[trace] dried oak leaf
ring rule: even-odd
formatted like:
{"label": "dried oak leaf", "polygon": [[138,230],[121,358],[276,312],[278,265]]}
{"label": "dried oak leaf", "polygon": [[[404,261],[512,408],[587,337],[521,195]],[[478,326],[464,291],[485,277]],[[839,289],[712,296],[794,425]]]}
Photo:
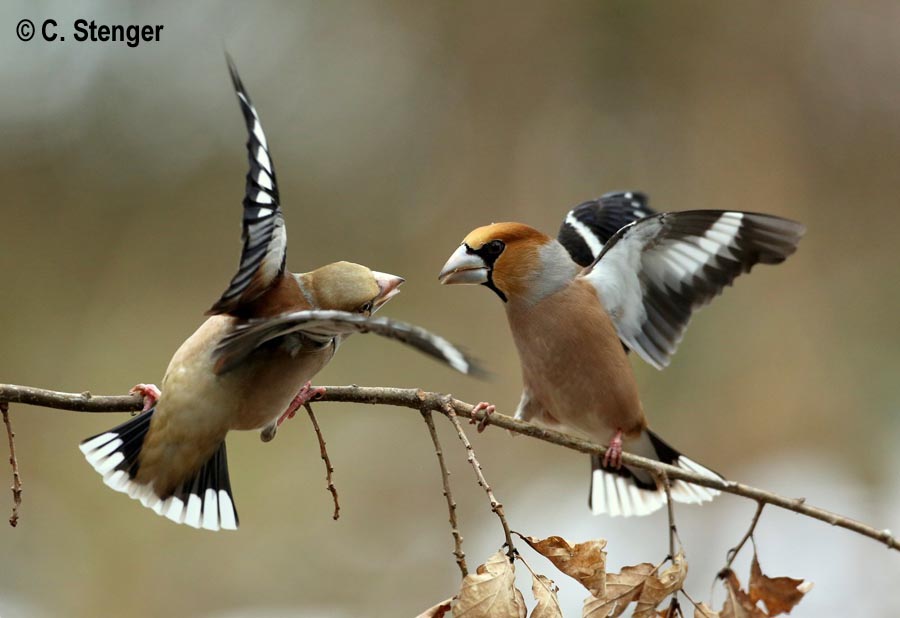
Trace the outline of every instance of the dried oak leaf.
{"label": "dried oak leaf", "polygon": [[527,610],[522,593],[515,588],[515,568],[501,550],[488,558],[485,564],[478,567],[476,573],[467,575],[463,580],[456,602],[453,607],[454,618],[525,618]]}
{"label": "dried oak leaf", "polygon": [[652,563],[642,563],[637,565],[624,567],[620,573],[606,575],[606,595],[602,597],[592,596],[585,600],[582,616],[584,618],[614,618],[621,615],[630,603],[639,599],[643,591],[647,578],[653,575],[656,569]]}
{"label": "dried oak leaf", "polygon": [[771,578],[763,574],[755,554],[751,566],[751,572],[749,584],[749,596],[753,602],[762,600],[770,617],[782,614],[788,614],[794,607],[813,586],[812,582],[786,577]]}
{"label": "dried oak leaf", "polygon": [[694,614],[694,618],[720,618],[720,612],[717,612],[711,609],[705,602],[701,602],[700,604],[695,607]]}
{"label": "dried oak leaf", "polygon": [[533,549],[547,558],[562,572],[578,581],[594,596],[598,598],[606,598],[606,578],[605,567],[606,563],[605,540],[599,539],[589,541],[572,546],[567,540],[558,536],[551,536],[545,539],[537,539],[530,537],[522,537]]}
{"label": "dried oak leaf", "polygon": [[664,599],[682,587],[687,575],[688,568],[683,552],[679,551],[674,558],[671,565],[660,573],[649,575],[646,579],[632,618],[650,618],[654,616],[656,608]]}
{"label": "dried oak leaf", "polygon": [[529,618],[564,618],[558,601],[557,594],[558,589],[552,580],[543,575],[535,574],[533,577],[532,592],[537,603]]}
{"label": "dried oak leaf", "polygon": [[439,603],[419,614],[416,618],[443,618],[450,610],[453,599],[452,597]]}
{"label": "dried oak leaf", "polygon": [[757,607],[755,603],[746,592],[741,589],[740,583],[735,574],[730,568],[722,575],[728,596],[720,613],[720,618],[768,618],[766,613]]}

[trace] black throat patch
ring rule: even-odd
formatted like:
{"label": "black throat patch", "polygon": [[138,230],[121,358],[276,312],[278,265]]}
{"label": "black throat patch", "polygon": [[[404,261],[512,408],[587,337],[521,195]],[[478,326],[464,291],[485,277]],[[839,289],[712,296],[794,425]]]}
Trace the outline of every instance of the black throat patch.
{"label": "black throat patch", "polygon": [[[484,262],[487,267],[487,281],[482,284],[497,294],[500,299],[505,303],[508,301],[507,297],[495,284],[493,278],[493,272],[494,264],[505,248],[505,244],[498,240],[483,244],[477,251],[473,249],[466,243],[466,252],[472,254],[479,256]],[[492,245],[492,243],[499,243],[500,250],[496,250],[497,245]]]}

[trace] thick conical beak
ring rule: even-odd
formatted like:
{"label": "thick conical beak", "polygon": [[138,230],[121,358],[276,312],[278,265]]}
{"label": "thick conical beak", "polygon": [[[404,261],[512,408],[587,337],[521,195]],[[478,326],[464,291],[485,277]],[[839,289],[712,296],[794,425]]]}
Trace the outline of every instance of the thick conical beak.
{"label": "thick conical beak", "polygon": [[400,292],[399,287],[405,280],[404,278],[389,274],[373,271],[373,275],[380,290],[379,294],[374,301],[373,313]]}
{"label": "thick conical beak", "polygon": [[439,275],[439,281],[443,284],[480,284],[488,281],[488,268],[483,259],[474,253],[470,253],[466,244],[462,244],[451,256],[444,266]]}

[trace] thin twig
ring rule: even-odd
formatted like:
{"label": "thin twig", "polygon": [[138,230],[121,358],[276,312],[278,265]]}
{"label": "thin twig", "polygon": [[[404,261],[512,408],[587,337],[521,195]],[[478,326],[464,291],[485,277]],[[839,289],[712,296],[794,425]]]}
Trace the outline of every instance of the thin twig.
{"label": "thin twig", "polygon": [[[682,480],[781,508],[843,528],[880,542],[891,549],[900,550],[900,538],[894,537],[889,530],[880,530],[858,521],[821,508],[808,505],[803,498],[790,498],[737,482],[704,476],[626,452],[621,455],[625,465],[658,474],[665,472],[671,480]],[[330,386],[320,401],[342,402],[405,407],[419,411],[424,408],[446,414],[450,408],[459,416],[480,421],[485,417],[483,412],[472,415],[472,405],[435,392],[387,387]],[[122,412],[140,410],[144,404],[139,396],[117,396],[107,397],[64,393],[14,385],[0,385],[0,401],[28,404],[84,412]],[[606,446],[549,429],[494,412],[490,419],[490,425],[588,454],[602,454],[606,452]]]}
{"label": "thin twig", "polygon": [[515,559],[517,551],[512,540],[510,529],[504,513],[503,506],[496,498],[491,487],[484,476],[481,465],[476,458],[474,450],[461,425],[454,407],[450,402],[452,398],[446,397],[442,406],[443,410],[454,426],[467,452],[467,460],[472,466],[478,480],[479,485],[484,489],[489,499],[492,511],[498,516],[504,532],[507,550],[507,555],[511,562]]}
{"label": "thin twig", "polygon": [[10,526],[15,527],[17,526],[19,516],[18,511],[21,504],[22,486],[20,477],[15,449],[15,435],[10,422],[8,410],[8,402],[4,401],[0,401],[0,409],[7,432],[10,455],[9,460],[12,468],[13,478],[13,485],[10,487],[13,495],[13,507],[9,522]]}
{"label": "thin twig", "polygon": [[308,402],[304,404],[315,431],[318,441],[320,449],[320,454],[326,468],[326,473],[327,489],[332,495],[334,505],[333,520],[339,519],[340,508],[337,490],[333,482],[333,476],[334,469],[332,465],[326,448],[326,444],[311,406]]}
{"label": "thin twig", "polygon": [[449,513],[449,521],[454,542],[455,548],[453,553],[463,578],[468,575],[467,565],[465,559],[465,554],[462,547],[463,538],[458,528],[456,513],[457,505],[452,495],[449,478],[451,472],[447,469],[444,459],[442,449],[436,429],[431,410],[423,409],[421,413],[429,431],[435,449],[435,453],[440,467],[443,485],[443,493],[446,499]]}
{"label": "thin twig", "polygon": [[[677,539],[679,550],[683,550],[683,546],[676,527],[674,512],[674,506],[671,491],[671,483],[667,474],[663,473],[658,479],[661,480],[665,491],[667,511],[669,540],[669,554],[668,559],[672,560],[674,564],[676,554],[675,549],[675,544]],[[666,618],[674,618],[676,613],[683,616],[677,597],[679,590],[674,592],[668,609],[665,614]]]}
{"label": "thin twig", "polygon": [[667,509],[669,536],[669,558],[674,560],[676,555],[675,548],[676,538],[678,541],[680,547],[681,541],[677,531],[674,515],[674,508],[671,493],[671,484],[667,474],[663,473],[660,478],[662,480],[665,491],[667,502]]}
{"label": "thin twig", "polygon": [[721,569],[717,575],[717,579],[723,579],[730,568],[738,553],[746,543],[748,539],[751,539],[766,504],[765,502],[759,501],[754,515],[751,522],[750,526],[737,545],[728,550],[726,557],[726,565]]}
{"label": "thin twig", "polygon": [[677,590],[672,596],[668,607],[663,615],[666,618],[675,618],[679,617],[684,618],[684,615],[681,609],[680,603],[677,598]]}

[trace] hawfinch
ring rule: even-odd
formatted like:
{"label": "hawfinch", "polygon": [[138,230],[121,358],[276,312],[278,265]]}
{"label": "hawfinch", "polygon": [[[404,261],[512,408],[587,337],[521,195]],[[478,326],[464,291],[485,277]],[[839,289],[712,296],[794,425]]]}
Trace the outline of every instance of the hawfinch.
{"label": "hawfinch", "polygon": [[220,299],[208,311],[209,318],[176,350],[163,379],[161,392],[152,386],[138,385],[134,390],[145,396],[145,411],[127,422],[83,442],[79,448],[110,488],[126,494],[174,522],[208,530],[237,529],[238,521],[229,480],[225,438],[230,430],[263,430],[264,441],[272,438],[278,425],[320,392],[307,382],[329,362],[344,339],[354,332],[370,332],[399,340],[465,373],[472,373],[475,365],[450,343],[418,327],[371,316],[398,292],[403,279],[348,262],[336,262],[306,273],[296,274],[285,271],[286,232],[273,165],[260,121],[230,58],[231,75],[249,134],[247,145],[250,165],[243,204],[243,248],[238,271]]}
{"label": "hawfinch", "polygon": [[[626,351],[632,350],[658,370],[668,365],[694,310],[706,304],[756,263],[777,264],[793,253],[805,229],[801,224],[770,215],[743,212],[707,210],[656,213],[647,206],[645,197],[637,193],[615,193],[577,207],[567,214],[556,240],[521,223],[497,223],[473,230],[446,263],[438,277],[443,284],[481,284],[493,290],[504,304],[521,363],[524,389],[515,417],[581,435],[610,446],[603,458],[593,457],[590,502],[593,512],[627,516],[650,514],[666,502],[665,490],[648,471],[621,465],[621,449],[704,475],[720,476],[680,454],[648,427]],[[717,491],[676,480],[671,487],[671,496],[679,502],[698,503],[713,499]]]}

